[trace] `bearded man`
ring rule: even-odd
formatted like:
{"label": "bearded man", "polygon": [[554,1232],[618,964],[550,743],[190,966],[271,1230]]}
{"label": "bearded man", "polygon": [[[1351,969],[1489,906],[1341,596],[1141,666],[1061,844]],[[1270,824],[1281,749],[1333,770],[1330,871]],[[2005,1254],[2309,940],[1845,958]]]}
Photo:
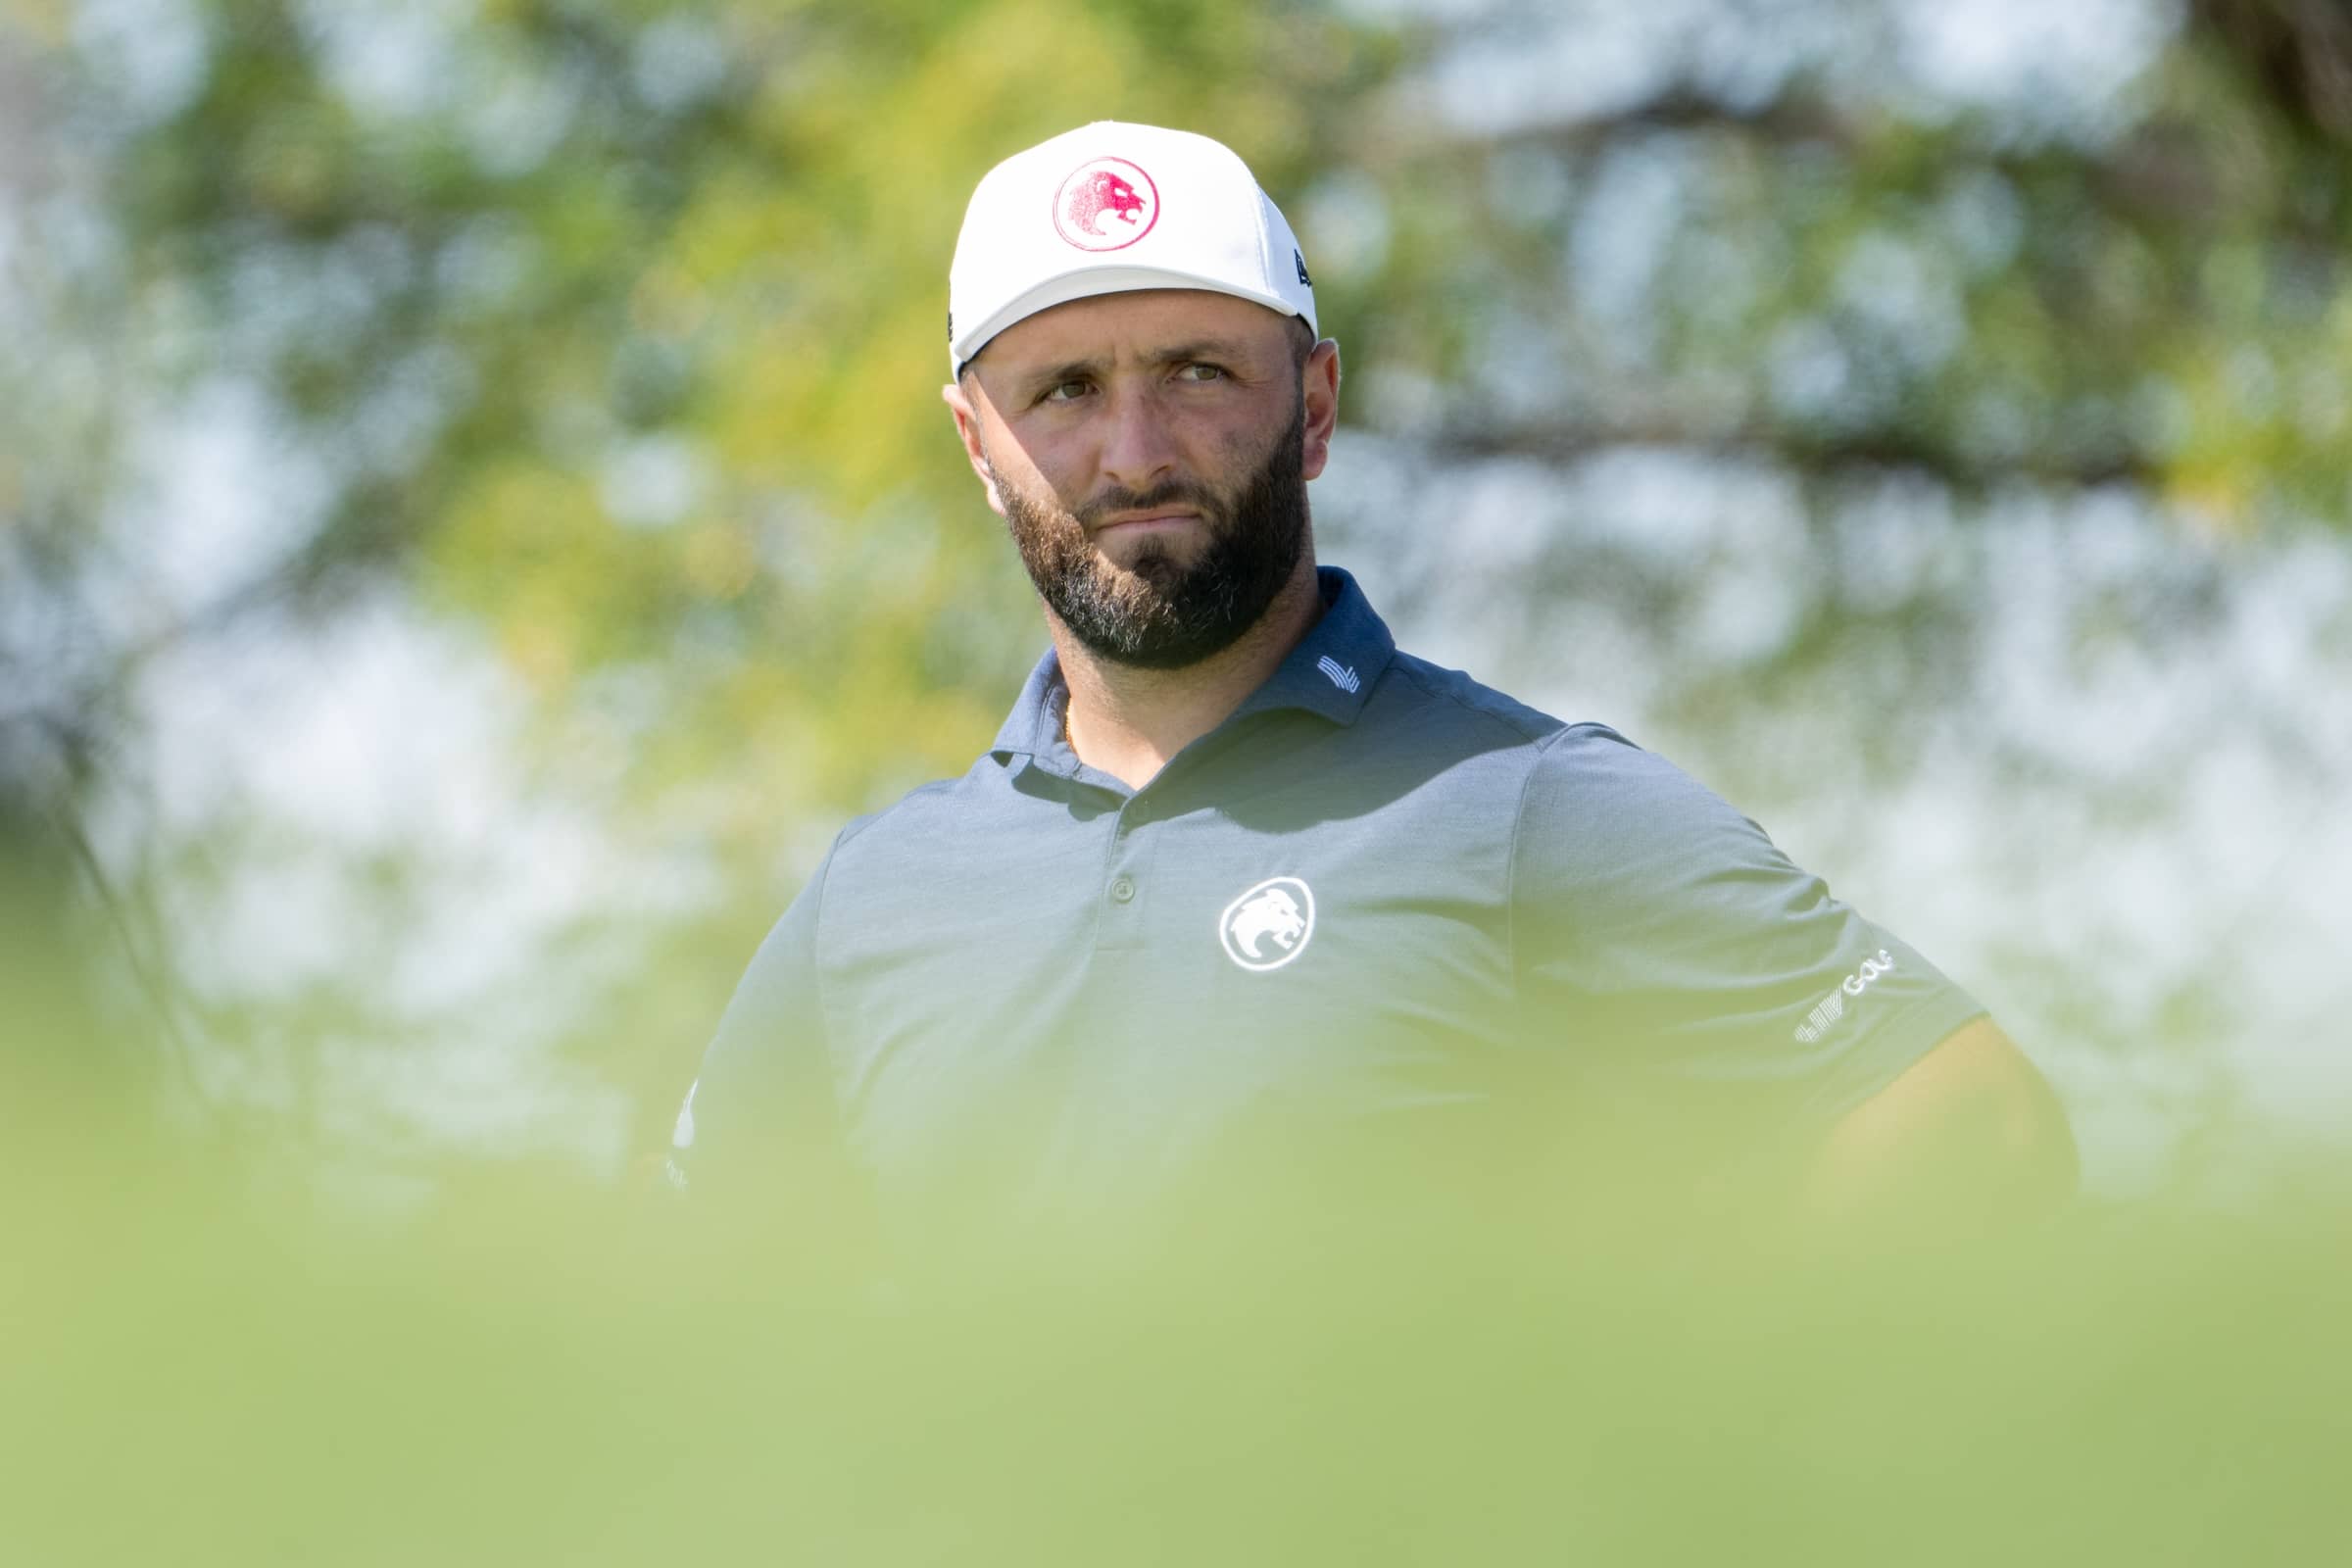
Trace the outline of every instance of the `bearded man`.
{"label": "bearded man", "polygon": [[1934,1189],[1987,1214],[2041,1205],[2073,1183],[2072,1139],[2044,1081],[1960,988],[1785,858],[1758,827],[1681,772],[1599,723],[1567,723],[1400,651],[1350,576],[1317,563],[1305,488],[1329,463],[1341,381],[1338,344],[1318,335],[1309,270],[1292,229],[1236,154],[1204,136],[1101,122],[1017,154],[979,182],[951,268],[951,412],[966,457],[1038,589],[1051,643],[992,747],[967,771],[850,825],[760,952],[710,1050],[678,1133],[680,1179],[783,1205],[845,1191],[807,1174],[837,1166],[913,1250],[1096,1217],[1114,1223],[1224,1182],[1227,1217],[1282,1192],[1284,1223],[1362,1228],[1408,1212],[1504,1214],[1537,1226],[1563,1192],[1561,1150],[1650,1149],[1667,1128],[1678,1152],[1815,1209],[1895,1208]]}

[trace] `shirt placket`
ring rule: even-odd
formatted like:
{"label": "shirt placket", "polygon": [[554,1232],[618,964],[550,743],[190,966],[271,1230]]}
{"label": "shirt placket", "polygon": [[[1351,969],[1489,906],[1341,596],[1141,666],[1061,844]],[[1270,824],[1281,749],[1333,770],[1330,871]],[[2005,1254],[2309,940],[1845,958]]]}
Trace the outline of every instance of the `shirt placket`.
{"label": "shirt placket", "polygon": [[1156,831],[1159,806],[1149,789],[1128,798],[1116,814],[1098,894],[1101,905],[1098,950],[1105,952],[1134,951],[1144,946],[1156,891],[1153,863],[1162,834]]}

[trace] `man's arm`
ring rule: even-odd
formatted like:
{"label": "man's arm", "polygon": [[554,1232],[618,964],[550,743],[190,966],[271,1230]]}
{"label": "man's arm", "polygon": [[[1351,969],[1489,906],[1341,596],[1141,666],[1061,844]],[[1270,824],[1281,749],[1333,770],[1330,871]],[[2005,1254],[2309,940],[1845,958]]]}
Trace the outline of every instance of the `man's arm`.
{"label": "man's arm", "polygon": [[1993,1233],[2047,1212],[2072,1196],[2078,1176],[2077,1151],[2065,1114],[2046,1080],[1990,1018],[1979,1017],[1953,1032],[1882,1090],[1837,1121],[1804,1174],[1802,1205],[1808,1217],[1867,1234],[1953,1237]]}
{"label": "man's arm", "polygon": [[1700,1204],[1777,1229],[1785,1219],[1849,1236],[1938,1238],[1989,1233],[2054,1205],[2074,1185],[2073,1140],[2049,1086],[1970,997],[1915,950],[1842,902],[1780,852],[1759,827],[1678,769],[1602,728],[1576,725],[1548,743],[1523,810],[1513,888],[1524,978],[1541,1011],[1592,1019],[1578,1059],[1632,1108],[1628,1120],[1670,1165],[1699,1172]]}

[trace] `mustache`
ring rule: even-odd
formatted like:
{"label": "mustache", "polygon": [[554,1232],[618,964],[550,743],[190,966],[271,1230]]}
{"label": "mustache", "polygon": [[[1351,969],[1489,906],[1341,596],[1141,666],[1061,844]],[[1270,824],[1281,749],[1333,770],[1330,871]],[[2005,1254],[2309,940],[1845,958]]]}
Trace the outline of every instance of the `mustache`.
{"label": "mustache", "polygon": [[1091,530],[1105,516],[1115,513],[1152,510],[1178,504],[1191,506],[1213,517],[1220,512],[1220,502],[1205,486],[1191,480],[1171,479],[1145,491],[1135,491],[1120,487],[1097,495],[1074,512],[1076,518]]}

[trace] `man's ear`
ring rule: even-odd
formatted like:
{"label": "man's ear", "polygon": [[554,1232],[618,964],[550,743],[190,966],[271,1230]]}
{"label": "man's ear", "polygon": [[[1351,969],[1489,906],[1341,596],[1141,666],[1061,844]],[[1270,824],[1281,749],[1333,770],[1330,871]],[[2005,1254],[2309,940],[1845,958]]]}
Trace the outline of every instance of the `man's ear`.
{"label": "man's ear", "polygon": [[1334,338],[1318,341],[1301,368],[1304,419],[1302,450],[1304,479],[1317,478],[1327,463],[1331,438],[1336,427],[1340,372],[1339,346]]}
{"label": "man's ear", "polygon": [[979,419],[962,382],[953,381],[942,387],[943,401],[948,405],[970,465],[982,483],[988,504],[1001,517],[1005,511],[996,476],[981,444]]}

